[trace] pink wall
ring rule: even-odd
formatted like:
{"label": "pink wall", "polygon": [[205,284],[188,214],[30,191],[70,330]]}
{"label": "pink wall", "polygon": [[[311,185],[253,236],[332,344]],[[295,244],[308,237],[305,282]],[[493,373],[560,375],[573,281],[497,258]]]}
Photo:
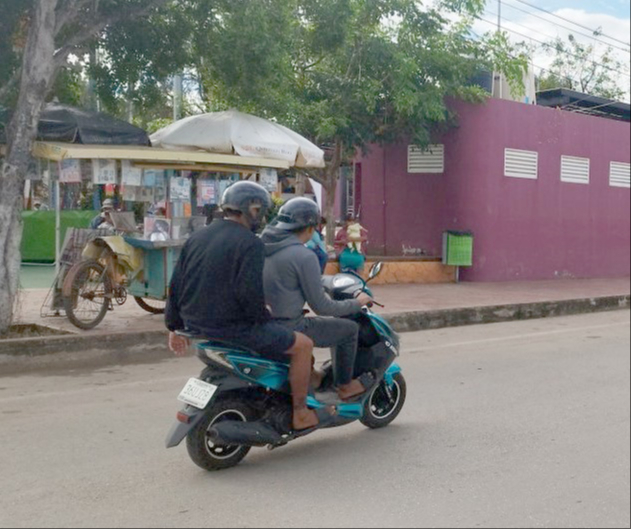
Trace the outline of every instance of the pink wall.
{"label": "pink wall", "polygon": [[[495,281],[565,277],[605,277],[628,276],[630,272],[630,189],[609,187],[609,165],[611,161],[630,162],[630,124],[550,109],[491,99],[484,105],[457,104],[461,124],[440,140],[446,147],[446,169],[443,175],[407,174],[407,144],[375,149],[361,160],[363,177],[362,222],[371,232],[370,252],[376,255],[402,255],[404,247],[422,250],[431,255],[441,255],[443,229],[473,230],[475,237],[474,267],[461,273],[464,280]],[[539,179],[535,181],[504,177],[504,149],[508,148],[539,151]],[[560,174],[561,155],[591,158],[591,184],[587,185],[561,183]]]}

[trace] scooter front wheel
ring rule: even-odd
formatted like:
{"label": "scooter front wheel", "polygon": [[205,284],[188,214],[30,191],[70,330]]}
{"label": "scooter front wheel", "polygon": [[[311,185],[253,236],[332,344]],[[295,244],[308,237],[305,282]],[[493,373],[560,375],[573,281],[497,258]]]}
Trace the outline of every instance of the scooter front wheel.
{"label": "scooter front wheel", "polygon": [[189,455],[194,463],[201,468],[208,471],[226,470],[237,465],[247,456],[252,448],[238,445],[228,446],[214,444],[209,437],[209,431],[218,424],[224,421],[250,422],[256,420],[254,413],[248,405],[236,398],[232,398],[218,401],[209,408],[200,423],[187,435],[187,447]]}
{"label": "scooter front wheel", "polygon": [[391,424],[399,415],[405,403],[407,392],[407,388],[405,379],[401,373],[394,376],[393,385],[389,386],[385,380],[375,389],[365,406],[364,413],[361,423],[365,426],[372,429],[378,429],[383,428]]}

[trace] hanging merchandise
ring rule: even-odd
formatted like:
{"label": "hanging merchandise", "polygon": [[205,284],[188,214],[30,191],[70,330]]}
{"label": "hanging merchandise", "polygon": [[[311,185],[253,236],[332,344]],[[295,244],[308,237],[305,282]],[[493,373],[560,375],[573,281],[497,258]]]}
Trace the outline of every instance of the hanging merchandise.
{"label": "hanging merchandise", "polygon": [[116,184],[117,168],[116,160],[94,159],[92,162],[93,168],[93,183],[98,185],[107,184]]}
{"label": "hanging merchandise", "polygon": [[187,201],[191,199],[191,183],[189,179],[181,177],[171,178],[170,193],[170,197],[172,201],[178,200]]}
{"label": "hanging merchandise", "polygon": [[136,200],[139,202],[148,203],[153,203],[154,201],[155,190],[150,187],[143,187],[145,186],[139,188],[139,193]]}
{"label": "hanging merchandise", "polygon": [[30,157],[28,166],[25,180],[38,181],[42,181],[42,160],[39,158]]}
{"label": "hanging merchandise", "polygon": [[142,180],[142,185],[145,187],[150,187],[152,188],[156,186],[156,173],[158,173],[154,170],[144,170]]}
{"label": "hanging merchandise", "polygon": [[141,193],[140,190],[140,186],[125,185],[123,189],[122,194],[123,201],[134,202],[141,201],[140,198]]}
{"label": "hanging merchandise", "polygon": [[167,199],[167,190],[166,186],[159,186],[161,187],[156,187],[154,190],[154,201],[162,204],[162,207],[166,207],[165,206]]}
{"label": "hanging merchandise", "polygon": [[63,183],[82,183],[81,169],[81,165],[79,160],[66,159],[59,162],[60,168],[59,167],[60,175],[59,181]]}
{"label": "hanging merchandise", "polygon": [[219,195],[220,201],[223,196],[224,196],[225,192],[230,185],[234,182],[227,180],[220,180],[218,185],[219,189]]}
{"label": "hanging merchandise", "polygon": [[122,184],[132,186],[141,186],[143,173],[142,169],[134,166],[131,161],[125,160],[121,162],[122,166]]}
{"label": "hanging merchandise", "polygon": [[203,207],[204,205],[217,204],[217,195],[216,182],[213,180],[198,180],[197,185],[197,203],[198,207]]}
{"label": "hanging merchandise", "polygon": [[276,192],[278,189],[278,172],[274,169],[265,168],[260,170],[260,184],[269,192]]}

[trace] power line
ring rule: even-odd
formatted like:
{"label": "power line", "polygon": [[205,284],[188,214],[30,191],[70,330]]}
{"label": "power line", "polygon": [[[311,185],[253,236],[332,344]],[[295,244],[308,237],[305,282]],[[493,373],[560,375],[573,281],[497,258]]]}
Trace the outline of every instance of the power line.
{"label": "power line", "polygon": [[[542,71],[543,72],[547,72],[553,74],[558,77],[564,79],[571,81],[573,83],[580,84],[580,79],[571,77],[560,73],[555,72],[549,69],[539,65],[530,62],[531,66]],[[481,36],[475,32],[471,30],[471,32],[478,40],[482,40]],[[509,55],[513,59],[518,59],[515,55]]]}
{"label": "power line", "polygon": [[[502,16],[502,20],[516,26],[530,31],[537,34],[541,35],[550,39],[556,39],[560,37],[558,35],[554,36],[536,29],[529,27]],[[597,41],[606,45],[631,54],[631,50],[624,50],[623,48],[607,44],[603,41]],[[498,16],[491,11],[486,10],[486,14],[490,16]],[[554,22],[550,22],[551,24],[556,25]],[[545,20],[541,16],[542,20]]]}
{"label": "power line", "polygon": [[[516,22],[512,20],[503,17],[500,19],[515,26],[528,30],[532,32],[551,39],[555,39],[559,37],[551,35]],[[487,10],[486,14],[490,16],[496,16],[496,14],[492,12]],[[631,49],[630,52],[631,54]]]}
{"label": "power line", "polygon": [[[597,62],[589,60],[585,62],[597,65],[604,69],[618,74],[622,76],[631,77],[631,75],[627,73]],[[543,41],[536,39],[529,35],[507,28],[504,30],[519,36],[520,36],[538,43],[544,46],[548,46],[550,44]],[[584,57],[567,51],[563,53],[580,60],[584,60]],[[484,18],[480,17],[478,19],[491,25],[495,27],[495,23]]]}
{"label": "power line", "polygon": [[631,47],[624,48],[604,41],[596,37],[595,34],[591,34],[591,35],[581,32],[557,22],[552,21],[535,13],[507,3],[503,5],[505,5],[515,10],[551,24],[564,29],[573,33],[593,40],[607,46],[629,53],[631,53]]}
{"label": "power line", "polygon": [[[555,72],[549,69],[531,62],[530,63],[531,66],[543,72],[547,72],[554,75],[558,78],[567,80],[575,84],[580,85],[581,83],[580,79],[571,77],[558,72]],[[562,107],[560,108],[564,109],[569,106],[574,105],[583,101],[586,101],[592,98],[592,95],[578,101]],[[482,40],[481,36],[472,30],[470,30],[471,34],[475,36],[478,40]],[[618,103],[614,101],[614,102],[609,103],[594,108],[599,108],[613,105]],[[579,110],[568,108],[568,111],[577,112]],[[514,59],[518,59],[514,55],[510,55]]]}
{"label": "power line", "polygon": [[[591,32],[597,34],[598,32],[588,27],[575,22],[550,11],[537,6],[530,3],[524,0],[515,0],[515,1],[525,5],[542,12],[546,13],[559,19]],[[631,47],[631,43],[623,41],[614,37],[612,37],[603,33],[600,33],[601,36]]]}

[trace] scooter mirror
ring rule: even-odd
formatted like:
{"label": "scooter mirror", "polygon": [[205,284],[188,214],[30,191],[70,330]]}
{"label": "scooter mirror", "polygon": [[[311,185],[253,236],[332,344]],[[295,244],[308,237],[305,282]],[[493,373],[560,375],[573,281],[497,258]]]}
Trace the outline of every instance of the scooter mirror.
{"label": "scooter mirror", "polygon": [[379,276],[383,269],[384,264],[382,262],[378,262],[373,265],[370,271],[368,281],[370,281],[374,279]]}

